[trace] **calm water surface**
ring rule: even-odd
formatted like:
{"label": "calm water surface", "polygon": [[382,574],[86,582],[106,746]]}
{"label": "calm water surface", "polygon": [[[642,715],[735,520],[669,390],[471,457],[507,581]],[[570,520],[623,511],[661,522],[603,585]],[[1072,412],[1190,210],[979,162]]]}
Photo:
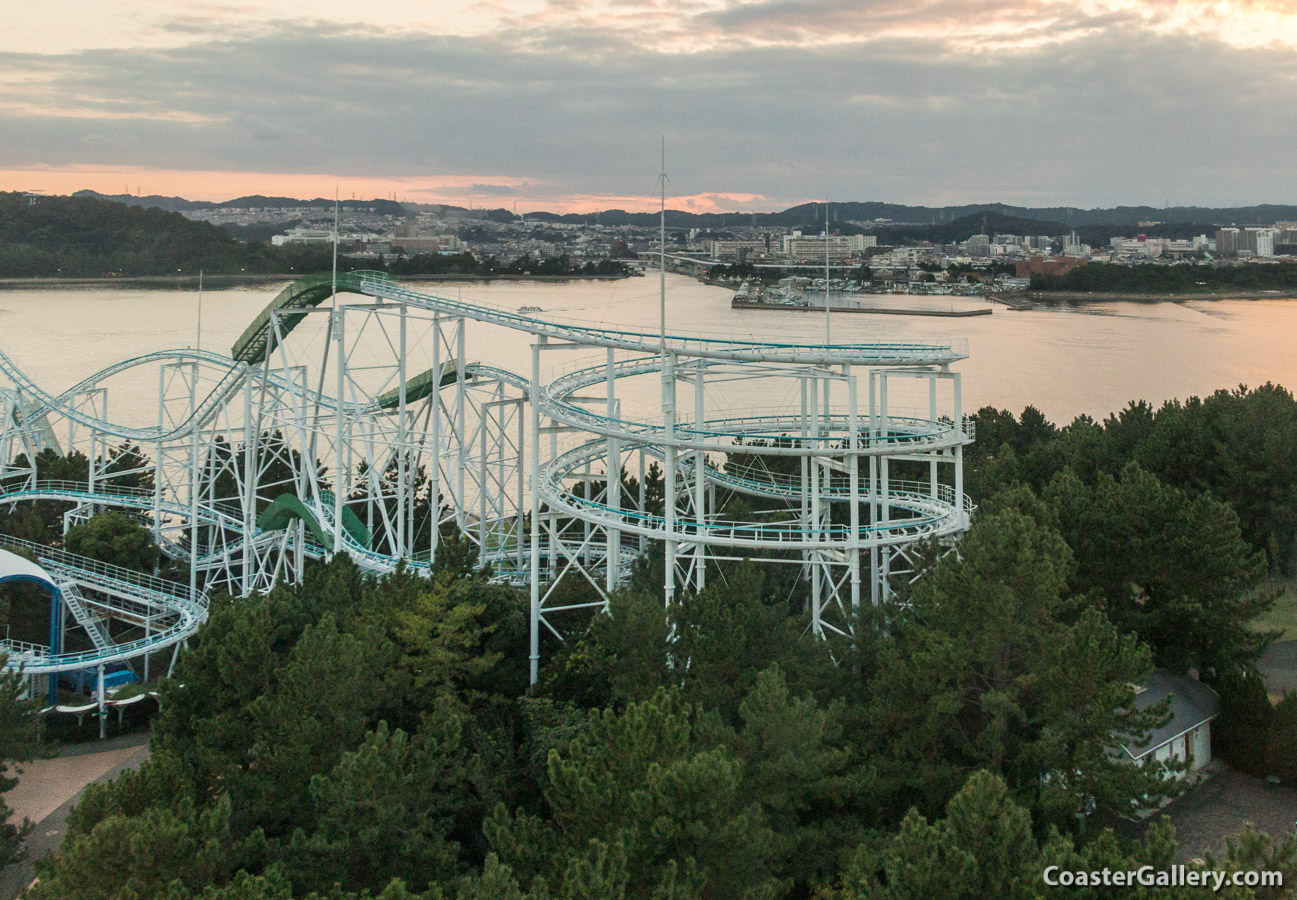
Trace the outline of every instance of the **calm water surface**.
{"label": "calm water surface", "polygon": [[[997,305],[993,315],[963,319],[929,317],[838,315],[831,320],[835,339],[845,341],[967,337],[972,356],[957,366],[963,374],[966,409],[989,404],[1018,411],[1032,403],[1060,423],[1082,413],[1100,418],[1138,398],[1155,403],[1269,380],[1297,390],[1297,302],[1276,300],[1144,304],[1110,303],[1015,312]],[[196,292],[96,288],[0,291],[0,348],[45,388],[59,391],[113,362],[153,350],[195,345],[198,300]],[[658,321],[658,281],[654,276],[609,282],[452,284],[425,284],[427,291],[507,307],[540,306],[547,314],[655,331]],[[743,337],[821,338],[825,322],[820,314],[730,310],[730,291],[669,275],[667,310],[669,330]],[[283,285],[204,292],[202,346],[224,352]],[[530,367],[527,336],[473,323],[468,334],[468,357],[526,374]],[[132,383],[128,377],[111,391],[112,417],[140,425],[155,419],[156,384]],[[303,358],[318,358],[324,316],[315,316],[293,334],[294,352]],[[903,307],[964,308],[981,302],[943,298],[897,297],[864,299]],[[652,390],[646,383],[631,392],[630,404],[651,403]],[[428,347],[414,347],[411,355],[428,354]]]}

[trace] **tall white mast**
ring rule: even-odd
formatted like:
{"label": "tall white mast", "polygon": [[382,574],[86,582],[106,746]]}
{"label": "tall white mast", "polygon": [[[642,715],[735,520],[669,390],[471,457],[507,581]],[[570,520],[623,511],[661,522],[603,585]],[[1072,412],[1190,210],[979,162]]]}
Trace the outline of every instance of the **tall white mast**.
{"label": "tall white mast", "polygon": [[[335,218],[332,239],[332,299],[333,311],[337,311],[337,262],[339,238],[339,195],[338,186],[335,181]],[[339,397],[339,402],[343,399]]]}
{"label": "tall white mast", "polygon": [[[332,305],[331,326],[337,330],[329,335],[337,340],[336,375],[337,379],[336,400],[337,406],[335,444],[335,478],[333,512],[333,552],[336,556],[342,549],[342,522],[349,475],[344,447],[345,346],[343,339],[342,322],[338,314],[337,283],[337,264],[339,237],[339,210],[338,187],[335,181],[335,219],[333,232],[332,277]],[[327,360],[329,348],[326,340],[324,351]],[[321,368],[321,382],[325,368]]]}
{"label": "tall white mast", "polygon": [[661,346],[664,355],[666,351],[665,279],[665,189],[667,181],[667,176],[665,172],[665,139],[663,135],[662,139],[661,162],[661,171],[659,177],[661,195],[660,218],[660,324]]}
{"label": "tall white mast", "polygon": [[829,238],[829,203],[828,198],[826,194],[825,223],[824,237],[825,241],[825,305],[826,343],[831,343],[829,286],[830,273]]}
{"label": "tall white mast", "polygon": [[203,275],[203,271],[200,269],[198,284],[198,290],[197,305],[198,303],[197,318],[196,349],[201,350],[202,303]]}

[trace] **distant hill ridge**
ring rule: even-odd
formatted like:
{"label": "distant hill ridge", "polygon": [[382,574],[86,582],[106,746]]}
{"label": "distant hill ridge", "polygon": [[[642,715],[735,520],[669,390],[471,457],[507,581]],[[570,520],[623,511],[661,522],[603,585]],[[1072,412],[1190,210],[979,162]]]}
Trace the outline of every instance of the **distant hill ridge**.
{"label": "distant hill ridge", "polygon": [[[1266,204],[1236,207],[1181,206],[1166,208],[1147,206],[1120,206],[1109,208],[1050,207],[1034,208],[995,203],[935,207],[876,202],[845,201],[828,203],[830,224],[873,223],[881,219],[903,226],[940,226],[985,213],[1037,222],[1062,230],[1090,225],[1130,225],[1150,220],[1168,224],[1269,225],[1281,221],[1297,221],[1297,205]],[[658,222],[657,213],[636,213],[615,209],[584,213],[530,212],[521,217],[504,208],[473,210],[458,206],[412,204],[383,199],[346,199],[338,202],[342,209],[373,209],[384,214],[403,215],[422,210],[474,213],[494,221],[526,220],[569,224],[652,225]],[[744,225],[796,227],[823,223],[825,211],[823,202],[804,203],[779,211],[762,212],[698,213],[668,209],[667,222],[670,227],[722,228]],[[194,201],[179,197],[98,194],[92,191],[78,191],[73,197],[89,197],[172,211],[233,208],[300,207],[332,208],[334,201],[326,198],[304,199],[253,195],[220,202]]]}
{"label": "distant hill ridge", "polygon": [[[246,233],[260,226],[215,225],[187,218],[179,212],[139,204],[131,205],[83,193],[79,196],[44,196],[0,191],[0,278],[55,278],[164,277],[199,274],[295,276],[306,273],[328,271],[333,263],[331,245],[291,243],[275,246],[260,238],[241,242],[230,231],[236,228]],[[463,254],[424,254],[392,262],[390,270],[399,275],[433,274],[518,276],[526,273],[541,276],[609,276],[626,274],[623,267],[610,261],[571,260],[562,255],[541,260],[522,254],[509,260]],[[337,263],[341,271],[385,265],[383,261],[364,258],[340,257]],[[276,202],[279,198],[256,198],[256,202]],[[357,205],[370,206],[374,201],[356,201]]]}
{"label": "distant hill ridge", "polygon": [[142,205],[130,206],[90,196],[30,198],[19,192],[0,192],[0,277],[60,277],[147,276],[206,273],[268,273],[316,271],[328,267],[330,260],[328,248],[297,246],[277,248],[264,244],[244,244],[227,231],[204,222],[192,221],[177,212]]}
{"label": "distant hill ridge", "polygon": [[[139,196],[128,194],[108,195],[89,190],[81,190],[70,195],[76,198],[89,198],[112,201],[131,206],[154,208],[176,212],[191,210],[250,208],[301,208],[308,207],[333,209],[335,200],[319,198],[308,200],[294,198],[251,195],[220,202],[188,200],[180,197],[155,195]],[[342,209],[373,209],[378,212],[400,215],[406,213],[403,205],[392,200],[380,199],[365,200],[348,199],[337,201]]]}

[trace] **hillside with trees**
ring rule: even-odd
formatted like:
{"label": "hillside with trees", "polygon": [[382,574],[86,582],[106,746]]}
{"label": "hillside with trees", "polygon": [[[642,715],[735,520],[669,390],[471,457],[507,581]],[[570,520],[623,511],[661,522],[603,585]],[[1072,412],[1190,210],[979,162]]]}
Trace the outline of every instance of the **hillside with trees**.
{"label": "hillside with trees", "polygon": [[[939,207],[871,201],[832,201],[827,204],[831,227],[837,229],[850,223],[913,228],[946,225],[965,218],[1002,217],[1034,223],[1008,233],[1031,234],[1049,233],[1057,235],[1091,226],[1096,228],[1121,227],[1126,234],[1136,230],[1148,233],[1157,228],[1190,229],[1190,236],[1201,233],[1205,223],[1232,224],[1270,224],[1297,219],[1297,206],[1268,204],[1227,208],[1194,207],[1155,208],[1150,206],[1101,208],[1057,207],[1035,208],[996,203],[969,204]],[[699,213],[667,208],[666,219],[668,227],[715,229],[741,225],[793,228],[823,226],[826,206],[824,202],[807,202],[778,211]],[[526,212],[526,220],[573,224],[656,226],[659,213],[610,209],[580,213]],[[516,221],[520,216],[503,208],[476,213],[500,222]],[[436,209],[469,212],[461,207],[440,206]],[[1138,226],[1142,222],[1158,222],[1156,226]]]}
{"label": "hillside with trees", "polygon": [[215,274],[288,271],[295,262],[300,272],[322,268],[319,250],[304,252],[294,249],[240,243],[232,235],[210,224],[188,220],[180,214],[147,207],[130,207],[110,201],[75,197],[38,198],[34,202],[18,192],[0,193],[0,277],[85,277],[196,274],[200,270]]}
{"label": "hillside with trees", "polygon": [[[829,219],[834,227],[852,223],[893,223],[906,226],[945,225],[960,219],[987,215],[1026,220],[1038,224],[1008,233],[1063,234],[1076,229],[1088,243],[1104,229],[1118,227],[1126,233],[1139,226],[1139,231],[1169,237],[1190,237],[1215,226],[1202,224],[1268,224],[1297,220],[1297,205],[1268,204],[1234,207],[1184,207],[1120,206],[1108,208],[1053,207],[1027,207],[994,202],[945,206],[911,205],[877,201],[829,201]],[[736,225],[797,227],[810,223],[824,224],[825,203],[808,201],[778,211],[701,213],[667,209],[667,222],[670,227],[715,229]],[[254,195],[216,202],[157,195],[106,194],[85,190],[71,196],[114,201],[128,205],[162,209],[168,211],[265,207],[333,209],[334,200],[323,198],[307,199]],[[343,209],[364,209],[397,216],[420,210],[475,215],[497,222],[518,222],[520,214],[503,208],[473,210],[451,204],[424,204],[378,199],[345,199],[338,201]],[[650,226],[658,223],[658,213],[609,209],[575,213],[561,213],[539,210],[524,212],[527,220],[570,224],[627,225]],[[1059,230],[1042,232],[1039,223]]]}
{"label": "hillside with trees", "polygon": [[1297,263],[1280,262],[1261,264],[1245,264],[1225,267],[1182,265],[1170,266],[1147,264],[1129,266],[1100,263],[1093,263],[1073,269],[1062,275],[1032,275],[1031,289],[1038,291],[1091,292],[1098,293],[1187,294],[1237,290],[1290,290],[1297,287]]}
{"label": "hillside with trees", "polygon": [[72,194],[73,198],[88,198],[116,202],[124,205],[162,209],[168,211],[259,208],[313,208],[332,211],[336,204],[340,209],[372,211],[380,214],[400,216],[406,214],[406,207],[399,202],[383,199],[357,200],[353,198],[336,200],[323,198],[303,199],[278,196],[252,195],[242,196],[226,201],[196,201],[174,196],[118,194],[108,195],[83,189]]}
{"label": "hillside with trees", "polygon": [[868,233],[876,234],[880,244],[893,246],[923,240],[939,243],[952,243],[965,241],[974,234],[992,235],[998,233],[1025,235],[1056,235],[1068,233],[1069,227],[1063,223],[1030,219],[989,211],[965,216],[943,224],[933,224],[908,227],[880,227],[869,229]]}
{"label": "hillside with trees", "polygon": [[[90,278],[183,275],[293,275],[330,270],[333,250],[328,245],[243,243],[225,229],[156,208],[88,197],[29,198],[19,192],[0,193],[0,277]],[[543,276],[602,276],[626,274],[625,265],[608,260],[576,262],[565,256],[541,259],[525,256],[510,260],[461,253],[452,255],[422,254],[392,262],[391,271],[398,275]],[[339,257],[339,270],[385,269],[382,259]]]}

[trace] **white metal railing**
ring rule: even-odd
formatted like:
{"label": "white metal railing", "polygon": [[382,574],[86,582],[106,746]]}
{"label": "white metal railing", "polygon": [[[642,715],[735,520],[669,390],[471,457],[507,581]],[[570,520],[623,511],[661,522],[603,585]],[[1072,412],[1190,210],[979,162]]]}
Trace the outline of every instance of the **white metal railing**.
{"label": "white metal railing", "polygon": [[175,615],[171,625],[144,638],[73,653],[50,654],[47,648],[43,654],[6,661],[5,668],[11,670],[22,669],[34,673],[54,672],[133,658],[143,653],[170,646],[192,635],[207,618],[208,601],[206,595],[181,584],[75,555],[69,552],[0,534],[0,545],[23,550],[36,559],[60,585],[70,581],[98,590],[120,592],[148,605],[155,605]]}
{"label": "white metal railing", "polygon": [[59,549],[7,535],[0,534],[0,545],[19,548],[36,557],[38,563],[60,570],[84,574],[93,578],[101,578],[114,584],[129,585],[156,597],[182,601],[204,611],[208,608],[208,599],[205,593],[197,590],[191,591],[187,585],[84,557]]}
{"label": "white metal railing", "polygon": [[[37,479],[34,484],[30,483],[17,489],[18,492],[32,493],[42,491],[84,495],[91,493],[88,482],[52,479]],[[115,484],[110,481],[96,483],[93,493],[101,495],[146,500],[151,507],[153,501],[153,492],[137,488]],[[6,490],[4,480],[0,478],[0,491]]]}
{"label": "white metal railing", "polygon": [[150,443],[188,435],[208,422],[239,388],[247,371],[247,365],[236,362],[217,380],[211,390],[188,416],[172,429],[156,427],[133,428],[110,422],[72,406],[61,396],[51,395],[34,382],[4,353],[0,351],[0,370],[24,391],[37,400],[41,406],[85,426],[114,437],[138,443]]}
{"label": "white metal railing", "polygon": [[[9,479],[0,479],[0,503],[31,498],[55,497],[85,503],[103,502],[107,505],[118,505],[146,511],[155,509],[187,518],[193,511],[188,504],[162,502],[157,505],[154,492],[115,484],[111,481],[97,481],[92,490],[88,482],[46,479],[37,479],[34,483],[23,476],[14,476]],[[243,520],[214,509],[210,504],[204,503],[198,506],[198,517],[202,523],[242,531]]]}
{"label": "white metal railing", "polygon": [[[884,503],[888,510],[899,509],[913,514],[870,524],[862,523],[854,537],[888,542],[959,530],[963,522],[952,487],[938,482],[935,492],[930,482],[898,482],[889,483],[888,491],[860,495],[863,503],[873,499]],[[553,508],[579,519],[602,525],[613,525],[628,531],[662,539],[668,535],[666,517],[623,507],[614,507],[570,491],[565,484],[598,448],[596,441],[561,454],[545,467],[541,480],[542,498]],[[674,518],[675,526],[671,535],[680,540],[701,540],[705,543],[791,545],[800,547],[843,542],[853,539],[850,527],[845,525],[809,525],[797,519],[783,522],[698,521],[683,515]]]}
{"label": "white metal railing", "polygon": [[0,653],[14,655],[22,657],[48,657],[49,650],[48,646],[13,639],[6,637],[0,640]]}
{"label": "white metal railing", "polygon": [[[732,334],[675,331],[667,335],[667,348],[688,355],[709,355],[739,359],[757,358],[810,359],[828,361],[865,361],[894,364],[948,362],[967,356],[967,338],[959,338],[930,343],[823,344],[772,339],[736,340]],[[384,279],[362,276],[356,280],[366,294],[504,326],[539,335],[548,335],[594,346],[611,346],[651,353],[660,346],[661,336],[651,331],[611,329],[599,322],[549,315],[535,316],[497,305],[452,299],[414,290]]]}
{"label": "white metal railing", "polygon": [[[580,427],[588,427],[595,432],[631,440],[647,435],[661,435],[665,430],[664,425],[607,415],[596,410],[604,398],[574,399],[580,391],[603,386],[607,377],[607,367],[583,358],[558,367],[562,371],[543,387],[537,398],[546,417]],[[821,445],[836,441],[841,434],[848,433],[849,416],[836,407],[807,419],[806,424],[812,427],[825,423],[831,424],[822,436],[810,437],[801,423],[801,411],[786,406],[766,411],[745,408],[746,415],[708,419],[698,426],[683,409],[675,427],[677,436],[683,443],[744,438],[770,438],[794,437],[803,443],[811,441]],[[856,414],[857,427],[862,435],[868,435],[866,447],[937,442],[946,443],[955,429],[949,416],[933,416],[929,408],[892,407],[872,417],[867,409]],[[660,361],[655,356],[638,356],[614,361],[613,378],[660,372]]]}

